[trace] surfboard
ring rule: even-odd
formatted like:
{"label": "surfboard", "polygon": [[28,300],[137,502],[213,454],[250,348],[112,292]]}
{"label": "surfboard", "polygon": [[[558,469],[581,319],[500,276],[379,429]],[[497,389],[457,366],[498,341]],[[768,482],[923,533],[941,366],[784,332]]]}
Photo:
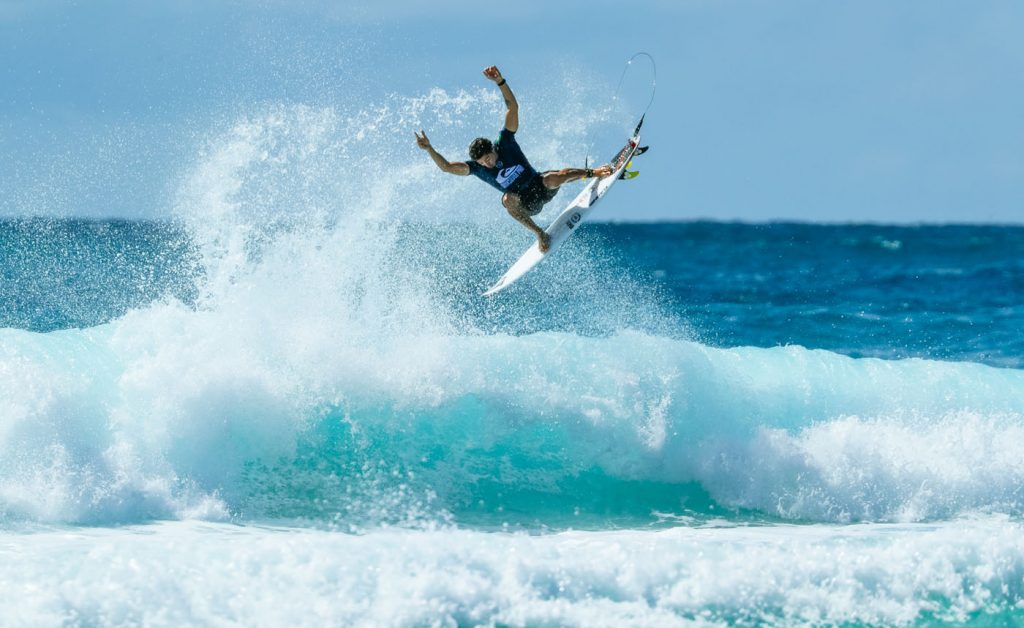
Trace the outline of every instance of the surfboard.
{"label": "surfboard", "polygon": [[540,252],[538,241],[534,243],[508,270],[500,279],[485,292],[482,296],[492,296],[507,288],[535,267],[548,256],[554,253],[559,247],[587,218],[598,203],[618,180],[633,178],[636,174],[627,174],[626,169],[633,157],[646,151],[646,147],[640,147],[640,133],[644,119],[642,115],[631,136],[623,148],[608,162],[614,171],[607,177],[592,180],[545,230],[551,240],[548,252]]}

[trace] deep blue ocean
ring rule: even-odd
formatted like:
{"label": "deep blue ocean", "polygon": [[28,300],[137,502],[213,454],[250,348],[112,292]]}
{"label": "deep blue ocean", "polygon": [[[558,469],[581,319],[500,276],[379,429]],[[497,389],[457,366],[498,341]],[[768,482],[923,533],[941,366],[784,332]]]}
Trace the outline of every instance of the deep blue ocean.
{"label": "deep blue ocean", "polygon": [[245,204],[213,204],[222,211],[158,221],[96,221],[30,218],[0,221],[0,562],[2,616],[14,625],[263,624],[391,625],[972,624],[1010,625],[1024,618],[1024,228],[1007,226],[920,226],[718,223],[588,224],[551,259],[504,293],[487,300],[479,295],[530,242],[528,234],[496,214],[495,222],[457,226],[368,215],[355,222],[315,213],[270,220],[238,212]]}
{"label": "deep blue ocean", "polygon": [[[646,224],[593,224],[573,245],[598,253],[612,279],[605,288],[607,298],[621,298],[631,285],[642,285],[658,315],[669,319],[656,322],[650,311],[624,313],[644,327],[722,347],[801,345],[854,357],[907,358],[973,362],[1020,369],[1024,352],[1024,229],[1013,226],[911,226],[682,222]],[[202,270],[197,249],[185,229],[170,222],[26,219],[0,221],[0,267],[3,273],[0,326],[42,332],[95,326],[119,318],[135,308],[170,299],[195,307]],[[612,334],[624,321],[607,319],[569,285],[595,283],[570,267],[548,266],[514,292],[515,312],[476,297],[505,260],[473,251],[448,252],[459,257],[446,268],[435,259],[423,260],[445,292],[468,325],[494,333],[523,334],[556,330],[591,335]],[[453,230],[401,225],[401,244],[448,238]],[[458,238],[480,237],[467,228]],[[421,249],[431,259],[438,252]]]}

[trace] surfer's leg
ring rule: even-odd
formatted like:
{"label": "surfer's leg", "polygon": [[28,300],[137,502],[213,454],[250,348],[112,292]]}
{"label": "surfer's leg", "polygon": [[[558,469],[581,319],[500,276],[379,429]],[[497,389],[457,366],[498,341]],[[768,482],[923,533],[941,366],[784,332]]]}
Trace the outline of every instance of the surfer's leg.
{"label": "surfer's leg", "polygon": [[513,193],[505,193],[502,198],[502,203],[513,218],[525,226],[538,237],[540,252],[546,252],[550,245],[550,238],[533,220],[531,216],[522,205],[521,200],[517,194]]}
{"label": "surfer's leg", "polygon": [[549,171],[542,174],[542,182],[547,189],[555,189],[568,182],[586,177],[586,170],[575,168],[567,168],[561,170]]}
{"label": "surfer's leg", "polygon": [[[586,169],[572,168],[567,168],[561,170],[545,172],[541,175],[544,186],[550,189],[555,189],[566,183],[587,177],[588,172]],[[591,171],[592,176],[602,177],[611,174],[610,166],[606,165]]]}

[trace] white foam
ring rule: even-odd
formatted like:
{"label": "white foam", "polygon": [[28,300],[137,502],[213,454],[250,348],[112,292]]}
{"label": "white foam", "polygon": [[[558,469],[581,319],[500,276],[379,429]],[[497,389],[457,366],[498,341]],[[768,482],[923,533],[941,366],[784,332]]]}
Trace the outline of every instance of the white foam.
{"label": "white foam", "polygon": [[0,535],[0,616],[17,625],[89,624],[414,625],[487,624],[605,626],[751,622],[900,624],[917,620],[963,621],[977,613],[1021,613],[1024,596],[1024,531],[1017,522],[992,517],[926,525],[786,526],[743,528],[678,528],[661,531],[574,532],[538,536],[445,529],[421,531],[387,529],[360,536],[322,531],[178,523],[122,529],[79,529]]}

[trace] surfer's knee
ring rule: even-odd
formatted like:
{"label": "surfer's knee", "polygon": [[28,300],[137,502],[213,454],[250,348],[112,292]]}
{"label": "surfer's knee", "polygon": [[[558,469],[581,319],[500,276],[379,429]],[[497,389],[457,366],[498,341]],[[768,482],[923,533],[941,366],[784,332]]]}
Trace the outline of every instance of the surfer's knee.
{"label": "surfer's knee", "polygon": [[510,214],[515,215],[522,213],[522,209],[518,195],[506,192],[502,197],[502,203]]}

